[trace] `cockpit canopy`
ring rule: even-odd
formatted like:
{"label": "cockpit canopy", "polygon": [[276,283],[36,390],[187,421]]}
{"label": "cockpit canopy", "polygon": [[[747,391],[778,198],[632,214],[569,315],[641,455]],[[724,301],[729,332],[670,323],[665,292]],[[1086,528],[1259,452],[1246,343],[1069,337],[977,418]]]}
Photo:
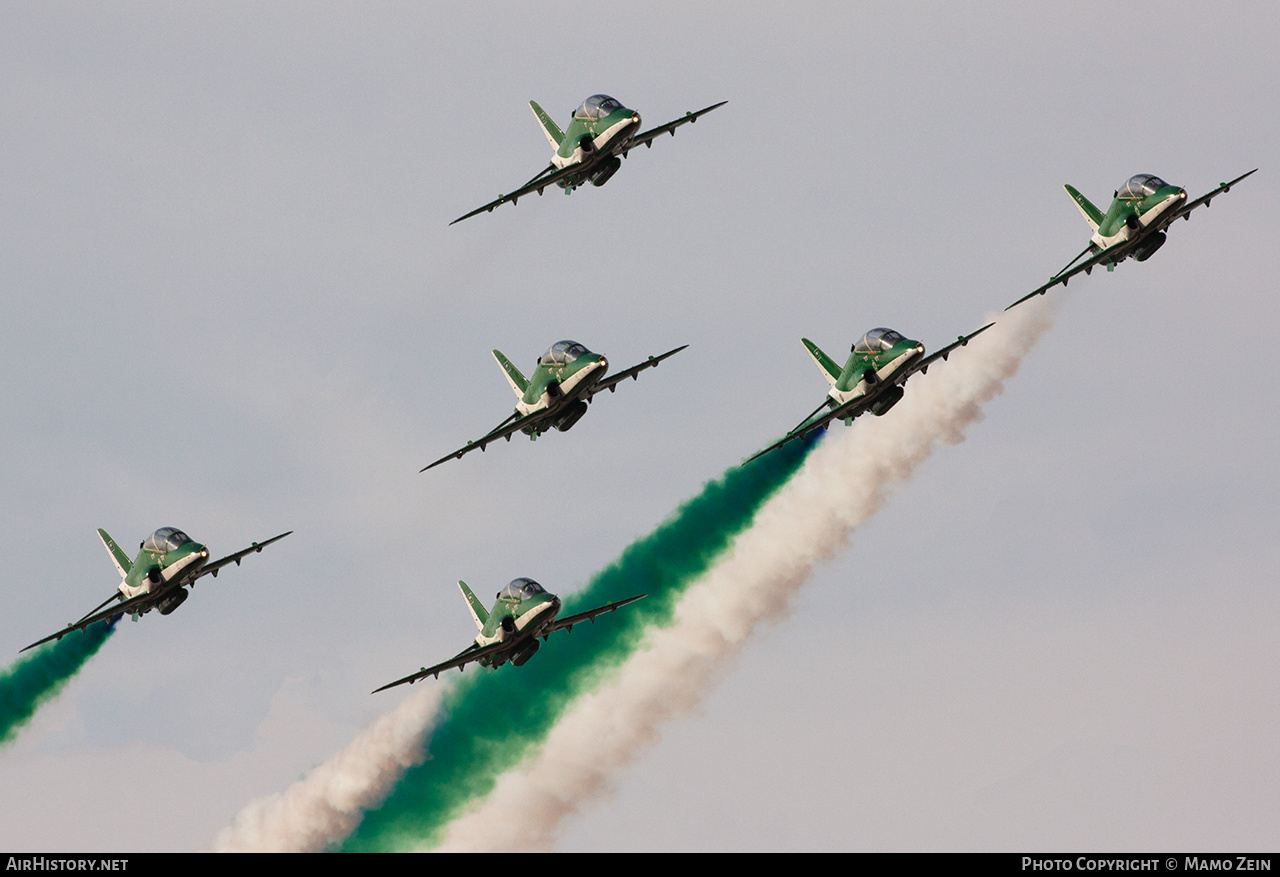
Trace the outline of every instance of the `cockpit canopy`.
{"label": "cockpit canopy", "polygon": [[587,98],[574,113],[574,118],[589,121],[596,121],[621,108],[622,104],[614,98],[604,94],[596,94]]}
{"label": "cockpit canopy", "polygon": [[868,331],[853,347],[853,352],[865,354],[874,354],[890,350],[898,343],[904,340],[904,336],[889,328],[880,327]]}
{"label": "cockpit canopy", "polygon": [[1139,174],[1130,178],[1122,188],[1117,191],[1116,197],[1123,199],[1136,200],[1142,200],[1154,194],[1160,189],[1169,186],[1166,182],[1156,176],[1148,174]]}
{"label": "cockpit canopy", "polygon": [[186,534],[175,528],[163,527],[151,534],[143,544],[143,548],[149,551],[164,553],[174,550],[183,544],[192,541]]}
{"label": "cockpit canopy", "polygon": [[513,580],[496,596],[500,599],[520,600],[533,598],[546,592],[535,580],[522,577]]}
{"label": "cockpit canopy", "polygon": [[562,340],[555,343],[539,360],[539,365],[550,365],[561,366],[573,362],[580,356],[591,352],[584,346],[572,340]]}

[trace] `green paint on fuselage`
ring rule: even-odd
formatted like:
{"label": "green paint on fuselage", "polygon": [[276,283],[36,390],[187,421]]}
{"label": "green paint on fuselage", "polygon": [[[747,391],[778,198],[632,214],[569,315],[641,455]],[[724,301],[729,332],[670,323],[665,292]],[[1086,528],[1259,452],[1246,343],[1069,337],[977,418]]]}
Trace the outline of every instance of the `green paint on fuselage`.
{"label": "green paint on fuselage", "polygon": [[[1182,188],[1165,184],[1153,193],[1142,198],[1123,197],[1117,196],[1099,224],[1097,235],[1110,239],[1120,233],[1126,226],[1131,216],[1141,220],[1155,208],[1166,206],[1171,202],[1185,198],[1185,192]],[[1143,222],[1144,227],[1150,222]]]}

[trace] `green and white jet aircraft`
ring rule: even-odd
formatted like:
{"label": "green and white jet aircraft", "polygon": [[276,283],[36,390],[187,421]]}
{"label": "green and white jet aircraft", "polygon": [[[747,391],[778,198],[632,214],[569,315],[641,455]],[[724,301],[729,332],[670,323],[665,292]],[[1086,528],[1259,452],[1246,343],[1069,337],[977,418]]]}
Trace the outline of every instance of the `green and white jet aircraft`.
{"label": "green and white jet aircraft", "polygon": [[921,342],[906,338],[894,330],[882,327],[870,330],[853,345],[843,369],[806,337],[800,340],[831,387],[822,404],[784,437],[746,460],[744,465],[792,441],[803,438],[818,429],[825,429],[832,420],[841,419],[849,426],[855,417],[867,411],[879,416],[891,409],[904,395],[903,385],[909,377],[917,372],[926,372],[930,365],[939,359],[946,360],[951,353],[994,325],[990,323],[925,358]]}
{"label": "green and white jet aircraft", "polygon": [[681,346],[606,378],[608,363],[603,355],[593,353],[575,341],[563,340],[554,344],[538,361],[530,378],[526,379],[514,365],[498,350],[491,351],[518,399],[514,413],[486,435],[424,467],[422,472],[477,449],[484,451],[488,443],[504,438],[509,441],[514,432],[522,431],[533,439],[554,427],[561,432],[567,431],[582,417],[594,395],[604,390],[615,391],[617,384],[628,378],[637,379],[638,373],[659,363],[686,348]]}
{"label": "green and white jet aircraft", "polygon": [[540,647],[539,638],[545,641],[550,634],[560,630],[571,630],[574,625],[595,619],[599,615],[612,612],[648,595],[642,594],[561,619],[555,618],[561,606],[559,598],[547,592],[534,580],[522,577],[514,579],[498,593],[493,608],[487,612],[464,581],[457,582],[479,632],[473,644],[450,660],[430,667],[375,689],[374,693],[407,683],[411,684],[429,675],[438,678],[440,673],[456,667],[461,672],[467,663],[478,662],[484,667],[495,668],[509,662],[517,668],[527,662]]}
{"label": "green and white jet aircraft", "polygon": [[1219,186],[1209,193],[1188,203],[1185,189],[1167,183],[1154,175],[1139,174],[1132,177],[1114,193],[1114,200],[1105,215],[1071,185],[1063,185],[1093,233],[1088,246],[1063,269],[1042,286],[1010,305],[1006,310],[1048,290],[1059,283],[1066,286],[1070,278],[1081,272],[1087,275],[1099,264],[1106,264],[1108,271],[1113,271],[1117,264],[1131,257],[1138,262],[1146,261],[1165,243],[1167,230],[1174,220],[1181,218],[1188,220],[1192,211],[1202,205],[1208,207],[1213,198],[1230,191],[1232,186],[1256,172],[1257,168]]}
{"label": "green and white jet aircraft", "polygon": [[517,190],[504,195],[454,220],[451,225],[509,202],[515,204],[521,196],[536,191],[539,196],[548,185],[557,184],[568,194],[588,182],[597,187],[603,186],[618,169],[630,150],[642,144],[650,148],[654,139],[665,133],[675,134],[675,129],[727,103],[722,101],[663,125],[637,134],[641,121],[639,114],[608,95],[597,94],[589,97],[575,110],[567,131],[562,131],[536,102],[530,100],[530,106],[554,152],[548,166]]}
{"label": "green and white jet aircraft", "polygon": [[130,614],[134,619],[157,608],[162,616],[170,614],[188,598],[187,585],[192,587],[199,578],[211,574],[216,577],[220,569],[233,562],[238,566],[244,557],[290,535],[289,531],[210,563],[208,549],[176,528],[162,527],[140,544],[140,550],[132,563],[104,529],[98,529],[98,534],[122,580],[114,594],[78,621],[25,647],[24,651],[75,631],[81,631],[94,623]]}

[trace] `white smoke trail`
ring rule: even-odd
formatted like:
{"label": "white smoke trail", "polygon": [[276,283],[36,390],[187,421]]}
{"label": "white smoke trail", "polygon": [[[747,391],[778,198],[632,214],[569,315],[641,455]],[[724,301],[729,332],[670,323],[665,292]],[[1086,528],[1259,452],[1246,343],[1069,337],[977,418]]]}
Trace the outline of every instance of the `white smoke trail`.
{"label": "white smoke trail", "polygon": [[345,839],[356,827],[365,811],[380,804],[407,768],[423,761],[425,736],[433,724],[446,686],[432,685],[414,693],[376,721],[344,747],[287,790],[249,802],[212,843],[215,852],[320,852]]}
{"label": "white smoke trail", "polygon": [[891,487],[906,480],[939,444],[956,444],[964,439],[964,429],[981,418],[981,405],[1000,393],[1027,353],[1051,323],[1049,304],[1039,299],[1017,307],[988,332],[914,380],[902,401],[885,418],[862,418],[849,429],[836,428],[781,491],[764,506],[723,559],[681,598],[672,626],[653,632],[612,681],[574,704],[549,735],[540,751],[521,767],[504,775],[480,807],[452,822],[442,847],[448,850],[516,851],[551,848],[562,819],[608,788],[611,778],[656,739],[659,724],[689,713],[726,668],[747,636],[763,623],[786,615],[792,595],[807,581],[814,566],[843,548],[856,528],[881,508]]}

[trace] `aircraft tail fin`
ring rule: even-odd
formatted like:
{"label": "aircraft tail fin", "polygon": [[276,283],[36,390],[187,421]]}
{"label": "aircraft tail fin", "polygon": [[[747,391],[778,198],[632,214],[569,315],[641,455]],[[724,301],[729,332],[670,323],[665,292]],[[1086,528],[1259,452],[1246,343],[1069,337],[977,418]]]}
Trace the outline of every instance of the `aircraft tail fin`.
{"label": "aircraft tail fin", "polygon": [[812,342],[806,338],[801,338],[802,342],[808,352],[828,383],[834,387],[841,374],[841,368]]}
{"label": "aircraft tail fin", "polygon": [[122,579],[126,578],[131,569],[132,563],[105,530],[99,528],[97,532],[113,563]]}
{"label": "aircraft tail fin", "polygon": [[528,387],[528,381],[517,368],[499,351],[494,349],[492,353],[502,370],[517,397],[522,397]]}
{"label": "aircraft tail fin", "polygon": [[467,603],[469,611],[476,625],[478,630],[483,630],[484,625],[488,622],[489,615],[487,611],[463,580],[459,580],[458,585]]}
{"label": "aircraft tail fin", "polygon": [[1082,216],[1090,225],[1092,230],[1096,232],[1104,217],[1098,208],[1073,187],[1065,184],[1064,188],[1073,200]]}
{"label": "aircraft tail fin", "polygon": [[553,149],[558,150],[565,137],[564,133],[540,106],[531,99],[530,106],[542,129]]}

